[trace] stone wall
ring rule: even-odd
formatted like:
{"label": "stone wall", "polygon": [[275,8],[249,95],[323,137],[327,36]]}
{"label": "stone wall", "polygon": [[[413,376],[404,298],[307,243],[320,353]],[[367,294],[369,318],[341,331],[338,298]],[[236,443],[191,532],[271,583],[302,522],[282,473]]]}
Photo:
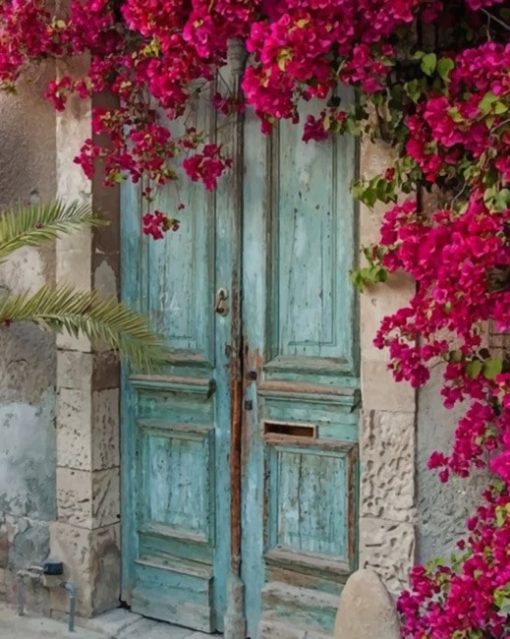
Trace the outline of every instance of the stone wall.
{"label": "stone wall", "polygon": [[[363,413],[360,431],[361,481],[360,566],[372,568],[383,578],[391,591],[396,594],[406,583],[406,576],[411,565],[439,556],[448,557],[459,537],[465,533],[465,520],[474,509],[477,498],[487,480],[481,475],[466,480],[452,478],[446,485],[441,484],[436,475],[427,469],[427,460],[434,450],[449,451],[456,423],[465,409],[446,410],[441,403],[441,369],[435,369],[428,384],[415,394],[406,383],[396,384],[386,370],[387,354],[375,349],[371,343],[382,317],[405,304],[414,287],[406,279],[393,277],[387,284],[374,287],[360,296],[361,314],[360,328],[361,346]],[[361,150],[360,172],[366,177],[372,176],[391,163],[391,151],[383,145],[364,144]],[[380,205],[372,212],[361,206],[360,215],[360,244],[365,245],[377,240],[379,218],[385,207]]]}
{"label": "stone wall", "polygon": [[[395,383],[387,368],[387,355],[374,347],[372,342],[381,319],[406,303],[413,290],[413,283],[403,277],[392,277],[386,285],[373,287],[360,296],[360,329],[362,416],[360,427],[360,567],[373,569],[383,580],[391,592],[396,593],[405,585],[408,572],[414,561],[416,546],[416,497],[415,474],[416,440],[416,393],[407,385]],[[360,172],[363,177],[370,177],[384,170],[391,160],[390,149],[382,145],[374,145],[367,142],[361,145]],[[362,247],[378,240],[379,222],[384,207],[377,207],[373,212],[361,205],[360,216],[360,243]]]}
{"label": "stone wall", "polygon": [[417,561],[424,562],[438,556],[449,558],[450,553],[455,549],[455,542],[466,533],[465,522],[468,516],[474,512],[478,496],[487,484],[487,479],[482,473],[467,479],[451,478],[447,484],[440,484],[436,474],[427,469],[427,461],[431,453],[436,450],[446,452],[450,450],[454,430],[458,420],[463,414],[465,409],[461,406],[451,410],[444,409],[440,399],[441,375],[440,369],[436,369],[430,382],[419,394],[417,420],[417,459],[416,463],[418,516],[417,521]]}
{"label": "stone wall", "polygon": [[[0,597],[4,595],[11,601],[16,600],[16,574],[18,570],[40,562],[48,556],[50,539],[49,524],[56,516],[56,456],[55,409],[56,355],[54,337],[28,325],[17,325],[0,329]],[[40,77],[33,82],[21,87],[17,97],[5,96],[0,97],[0,205],[51,199],[55,194],[55,117],[53,109],[41,99],[46,78]],[[0,267],[0,288],[16,291],[34,290],[45,283],[53,281],[55,274],[55,247],[49,246],[41,250],[27,248],[18,252],[5,264]]]}

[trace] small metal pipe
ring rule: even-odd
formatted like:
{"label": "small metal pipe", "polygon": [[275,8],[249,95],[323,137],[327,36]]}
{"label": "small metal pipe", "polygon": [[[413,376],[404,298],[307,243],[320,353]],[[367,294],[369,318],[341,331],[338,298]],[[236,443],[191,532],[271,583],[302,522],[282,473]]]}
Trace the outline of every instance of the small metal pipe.
{"label": "small metal pipe", "polygon": [[75,629],[75,621],[76,599],[76,587],[74,583],[70,581],[62,582],[62,587],[65,589],[69,596],[69,609],[68,630],[73,633]]}

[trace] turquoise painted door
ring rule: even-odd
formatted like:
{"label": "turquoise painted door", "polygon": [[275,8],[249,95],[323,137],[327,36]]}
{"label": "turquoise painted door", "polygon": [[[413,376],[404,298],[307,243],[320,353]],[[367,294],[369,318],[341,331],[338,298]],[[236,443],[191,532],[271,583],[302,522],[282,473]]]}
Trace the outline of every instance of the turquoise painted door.
{"label": "turquoise painted door", "polygon": [[270,139],[261,137],[256,119],[248,117],[245,129],[243,247],[243,315],[245,410],[243,426],[242,571],[248,632],[251,637],[302,637],[305,630],[328,636],[332,634],[340,588],[356,565],[358,380],[355,297],[348,277],[356,252],[355,209],[348,190],[354,176],[356,152],[353,140],[346,138],[319,144],[302,144],[300,128],[284,123]]}
{"label": "turquoise painted door", "polygon": [[[209,632],[222,629],[226,606],[226,589],[230,563],[230,455],[233,388],[238,380],[239,324],[240,223],[232,173],[214,194],[207,195],[202,188],[183,181],[184,189],[177,194],[171,188],[163,192],[153,206],[163,210],[175,210],[177,196],[186,207],[181,231],[159,243],[140,235],[141,205],[138,188],[126,185],[122,192],[122,289],[124,301],[148,315],[154,327],[165,339],[169,354],[167,366],[156,375],[123,374],[121,451],[122,463],[123,597],[135,611],[144,615]],[[227,152],[235,153],[237,131],[214,121],[210,110],[201,106],[188,116],[187,125],[202,130],[220,130]],[[215,309],[216,290],[222,288],[228,293],[223,308]]]}
{"label": "turquoise painted door", "polygon": [[[139,233],[140,205],[137,188],[125,186],[122,199],[123,298],[149,315],[169,347],[168,365],[158,376],[124,374],[122,436],[123,597],[135,612],[208,632],[225,630],[230,639],[272,637],[277,630],[292,638],[298,628],[330,633],[340,587],[355,565],[357,388],[355,329],[355,300],[347,278],[355,254],[354,209],[348,189],[355,168],[355,150],[351,140],[303,146],[298,129],[284,124],[271,139],[262,137],[254,117],[235,123],[216,122],[208,108],[200,108],[190,116],[198,128],[215,132],[237,163],[213,196],[187,183],[178,198],[186,204],[181,231],[161,243],[145,239]],[[155,208],[174,207],[176,195],[170,188],[161,194]]]}

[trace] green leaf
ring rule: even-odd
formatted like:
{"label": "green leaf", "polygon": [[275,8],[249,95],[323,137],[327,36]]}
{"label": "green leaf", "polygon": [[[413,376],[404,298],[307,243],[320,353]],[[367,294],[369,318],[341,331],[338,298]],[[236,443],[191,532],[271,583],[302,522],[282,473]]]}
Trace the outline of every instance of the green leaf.
{"label": "green leaf", "polygon": [[292,54],[292,49],[288,48],[282,48],[279,52],[277,56],[277,61],[279,69],[283,72],[285,69],[288,62],[292,60],[293,55]]}
{"label": "green leaf", "polygon": [[510,614],[510,584],[497,588],[494,592],[494,602],[495,604],[503,614]]}
{"label": "green leaf", "polygon": [[481,361],[476,359],[469,362],[466,367],[466,372],[468,376],[472,379],[474,379],[478,377],[482,371],[483,365]]}
{"label": "green leaf", "polygon": [[464,118],[456,107],[452,107],[448,110],[448,114],[455,123],[459,124],[463,122],[464,122]]}
{"label": "green leaf", "polygon": [[497,527],[502,527],[505,523],[507,519],[508,514],[505,508],[501,506],[497,506],[495,510],[496,518],[496,523]]}
{"label": "green leaf", "polygon": [[14,251],[26,246],[39,246],[44,243],[53,240],[62,235],[74,232],[81,228],[88,226],[96,226],[106,223],[96,216],[88,205],[76,203],[65,204],[58,201],[47,204],[37,204],[26,207],[15,207],[5,212],[0,215],[0,262]]}
{"label": "green leaf", "polygon": [[422,89],[421,82],[417,79],[413,79],[405,84],[404,87],[406,92],[409,97],[414,103],[418,102],[422,94]]}
{"label": "green leaf", "polygon": [[388,273],[386,269],[384,267],[380,266],[377,270],[376,275],[376,282],[383,283],[387,281],[388,277]]}
{"label": "green leaf", "polygon": [[66,332],[73,336],[83,333],[92,341],[104,342],[111,348],[119,351],[127,357],[136,368],[149,368],[151,364],[160,363],[166,360],[163,343],[151,330],[146,320],[113,299],[102,298],[96,291],[77,291],[68,287],[52,289],[45,286],[32,295],[25,293],[17,295],[0,295],[0,324],[22,321],[32,322],[45,329],[57,332]]}
{"label": "green leaf", "polygon": [[490,113],[495,102],[497,102],[499,99],[495,94],[489,91],[483,97],[479,103],[479,109],[482,115],[487,115]]}
{"label": "green leaf", "polygon": [[492,358],[487,360],[483,364],[483,374],[485,378],[491,380],[495,380],[498,375],[502,372],[503,366],[503,362],[501,358]]}
{"label": "green leaf", "polygon": [[499,100],[498,101],[494,103],[493,112],[497,115],[501,115],[508,112],[509,108],[505,103]]}
{"label": "green leaf", "polygon": [[510,189],[505,188],[498,191],[496,193],[493,200],[493,205],[496,211],[505,211],[510,205]]}
{"label": "green leaf", "polygon": [[359,136],[361,133],[361,126],[359,122],[355,119],[350,117],[348,117],[345,122],[345,127],[347,132],[353,136]]}
{"label": "green leaf", "polygon": [[462,352],[458,350],[454,350],[449,353],[449,360],[450,362],[459,363],[461,362],[463,357]]}
{"label": "green leaf", "polygon": [[352,187],[352,193],[354,197],[363,203],[370,208],[374,206],[377,200],[377,192],[372,183],[367,184],[363,182],[356,182]]}
{"label": "green leaf", "polygon": [[455,66],[454,62],[451,58],[442,58],[438,61],[437,66],[437,72],[445,84],[449,84],[449,77],[451,72]]}
{"label": "green leaf", "polygon": [[428,76],[432,76],[436,69],[437,65],[437,55],[434,53],[429,53],[424,55],[421,59],[421,70]]}

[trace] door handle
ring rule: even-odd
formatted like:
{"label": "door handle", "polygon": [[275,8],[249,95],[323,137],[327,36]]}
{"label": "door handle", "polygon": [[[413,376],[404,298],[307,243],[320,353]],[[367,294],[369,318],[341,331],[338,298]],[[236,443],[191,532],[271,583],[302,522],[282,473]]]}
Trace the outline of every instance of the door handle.
{"label": "door handle", "polygon": [[224,288],[219,288],[216,294],[215,305],[215,313],[220,314],[218,315],[224,316],[228,314],[228,291]]}

